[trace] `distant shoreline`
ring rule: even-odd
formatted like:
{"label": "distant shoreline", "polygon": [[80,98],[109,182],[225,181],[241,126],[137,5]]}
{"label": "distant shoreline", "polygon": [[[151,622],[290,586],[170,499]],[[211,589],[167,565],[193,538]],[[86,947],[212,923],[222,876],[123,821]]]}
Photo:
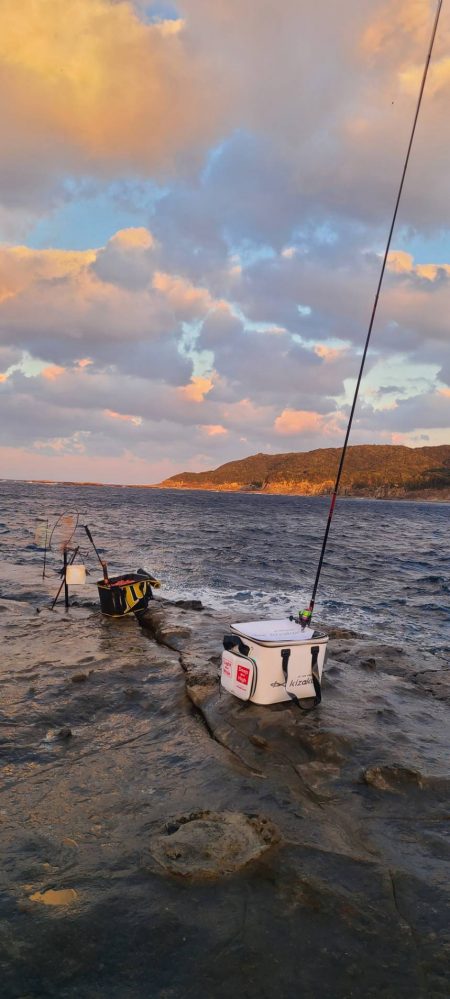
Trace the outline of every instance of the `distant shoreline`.
{"label": "distant shoreline", "polygon": [[[312,498],[322,498],[331,497],[331,492],[308,492],[292,490],[278,490],[221,488],[216,486],[166,486],[162,485],[147,487],[182,492],[210,492],[226,494],[276,496],[286,496]],[[368,492],[354,493],[338,492],[338,499],[404,500],[409,501],[450,502],[450,489],[444,487],[441,491],[437,489],[417,491],[413,493],[406,492],[388,495],[378,495]],[[138,486],[134,488],[148,488]]]}
{"label": "distant shoreline", "polygon": [[[57,486],[93,488],[141,489],[181,492],[205,492],[238,495],[283,496],[314,498],[328,498],[331,493],[299,492],[292,490],[278,490],[222,488],[215,486],[201,486],[149,484],[126,484],[63,480],[17,479],[1,478],[0,482],[27,485]],[[445,487],[441,490],[437,489],[387,495],[377,495],[373,493],[339,493],[338,499],[359,500],[395,501],[441,503],[450,504],[450,489]]]}

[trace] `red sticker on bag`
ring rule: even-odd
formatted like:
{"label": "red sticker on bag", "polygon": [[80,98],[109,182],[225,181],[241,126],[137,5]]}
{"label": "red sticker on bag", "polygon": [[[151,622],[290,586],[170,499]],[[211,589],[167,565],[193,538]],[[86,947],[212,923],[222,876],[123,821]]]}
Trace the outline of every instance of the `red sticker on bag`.
{"label": "red sticker on bag", "polygon": [[230,660],[224,659],[223,662],[223,669],[224,675],[229,676],[227,677],[232,677],[232,664]]}
{"label": "red sticker on bag", "polygon": [[240,683],[244,685],[248,685],[249,678],[250,672],[249,668],[239,665],[237,669],[237,675],[236,679],[238,683]]}

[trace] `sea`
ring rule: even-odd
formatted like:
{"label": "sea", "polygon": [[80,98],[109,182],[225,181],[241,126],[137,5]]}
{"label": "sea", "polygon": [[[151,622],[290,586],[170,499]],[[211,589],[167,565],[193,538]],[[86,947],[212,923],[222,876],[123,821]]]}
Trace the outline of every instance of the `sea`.
{"label": "sea", "polygon": [[[60,581],[62,532],[57,522],[66,514],[70,525],[78,523],[69,545],[80,548],[77,558],[87,564],[89,587],[72,589],[72,596],[95,595],[100,566],[82,525],[88,525],[102,558],[106,560],[110,575],[145,567],[161,580],[160,595],[170,599],[200,599],[207,608],[228,612],[232,621],[283,617],[308,606],[315,575],[329,506],[327,497],[285,496],[109,486],[50,484],[4,481],[0,484],[1,598],[43,605],[55,595]],[[450,658],[450,503],[338,498],[316,602],[315,619],[328,626],[347,628],[405,646],[410,643],[445,658]],[[51,550],[46,554],[46,574],[43,580],[42,526],[48,524],[49,533],[57,525]]]}

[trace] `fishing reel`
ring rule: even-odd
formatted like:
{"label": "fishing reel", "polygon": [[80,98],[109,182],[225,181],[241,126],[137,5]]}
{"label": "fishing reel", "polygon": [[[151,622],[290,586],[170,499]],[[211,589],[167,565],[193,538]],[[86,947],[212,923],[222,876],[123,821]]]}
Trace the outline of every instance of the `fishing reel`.
{"label": "fishing reel", "polygon": [[301,626],[303,631],[306,627],[310,625],[312,614],[312,609],[305,609],[300,611],[299,609],[298,616],[290,615],[289,620]]}

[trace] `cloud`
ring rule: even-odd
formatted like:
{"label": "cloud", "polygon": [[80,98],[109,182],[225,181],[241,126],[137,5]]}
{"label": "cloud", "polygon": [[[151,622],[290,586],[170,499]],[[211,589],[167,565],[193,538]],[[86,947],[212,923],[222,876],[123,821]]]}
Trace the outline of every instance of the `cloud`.
{"label": "cloud", "polygon": [[[233,300],[227,300],[226,254],[222,270],[216,267],[197,284],[186,274],[168,271],[169,249],[144,226],[117,232],[104,248],[79,252],[30,250],[24,247],[2,248],[0,336],[5,342],[0,398],[0,418],[8,433],[3,442],[23,447],[31,441],[43,458],[58,453],[111,455],[132,452],[141,458],[164,445],[186,468],[186,451],[205,467],[252,451],[291,448],[338,445],[342,441],[345,402],[350,382],[360,363],[351,339],[357,335],[350,322],[361,306],[376,260],[360,252],[356,283],[350,262],[328,257],[324,267],[312,241],[310,255],[280,255],[244,264],[232,288]],[[432,265],[415,265],[412,257],[399,251],[391,258],[386,305],[394,305],[406,339],[405,320],[418,323],[418,296],[428,325],[421,330],[420,349],[424,350],[424,331],[430,331],[427,352],[435,341],[437,363],[420,386],[413,365],[399,382],[400,365],[392,367],[392,386],[380,394],[379,386],[386,385],[386,359],[396,357],[398,342],[389,343],[383,326],[378,334],[377,352],[369,357],[367,390],[362,390],[362,406],[355,423],[354,440],[386,439],[388,433],[414,433],[414,426],[440,428],[448,400],[443,392],[445,351],[433,328],[434,302],[448,294],[448,283]],[[428,414],[422,404],[441,369],[441,392],[434,391]],[[344,330],[349,335],[346,344],[326,337]],[[418,341],[408,332],[412,358]],[[333,310],[341,316],[338,328],[333,322]],[[401,397],[414,399],[405,410]],[[13,336],[17,349],[7,347]]]}
{"label": "cloud", "polygon": [[364,428],[372,428],[373,433],[378,434],[383,432],[388,434],[397,433],[410,433],[426,430],[430,432],[437,430],[443,431],[446,436],[445,443],[450,443],[450,397],[440,389],[413,395],[408,398],[398,400],[394,408],[375,410],[366,404],[360,405],[358,416],[360,426]]}
{"label": "cloud", "polygon": [[[205,319],[198,340],[198,346],[212,351],[214,367],[223,381],[217,380],[214,389],[214,399],[230,393],[241,398],[247,394],[250,386],[254,397],[263,403],[275,404],[282,398],[292,406],[305,408],[305,401],[314,402],[322,408],[329,409],[330,399],[344,392],[344,380],[352,371],[352,360],[347,352],[323,346],[307,345],[279,325],[276,336],[271,335],[271,328],[250,329],[229,310],[212,310]],[[269,298],[271,287],[273,295],[272,302],[276,302],[276,285],[267,269],[265,287],[261,280],[261,294]],[[292,302],[292,313],[295,318],[294,331],[297,327],[297,311]],[[286,319],[286,301],[282,312]],[[246,297],[245,308],[250,303]],[[314,337],[314,327],[310,335]]]}
{"label": "cloud", "polygon": [[[346,214],[375,225],[384,224],[391,211],[412,121],[435,8],[423,0],[375,0],[347,0],[345,19],[339,5],[328,6],[326,20],[320,5],[314,8],[304,0],[286,0],[281,21],[277,4],[265,2],[263,17],[260,6],[232,0],[212,4],[207,0],[186,0],[180,5],[192,33],[216,54],[217,65],[224,73],[233,66],[231,85],[235,117],[239,117],[240,127],[264,137],[278,152],[296,183],[300,205],[306,201],[310,206],[330,214]],[[427,91],[401,211],[401,221],[414,225],[439,225],[450,191],[450,155],[443,125],[449,93],[448,48],[450,37],[450,20],[445,8],[441,16]]]}
{"label": "cloud", "polygon": [[152,287],[163,296],[176,315],[181,315],[184,320],[191,320],[208,312],[213,306],[215,302],[207,288],[195,287],[192,282],[182,277],[157,271],[153,276]]}
{"label": "cloud", "polygon": [[[77,363],[115,364],[123,371],[147,371],[150,377],[165,377],[170,383],[183,384],[190,378],[192,362],[178,350],[184,321],[208,307],[211,296],[204,288],[197,289],[189,282],[169,275],[153,289],[154,262],[152,256],[154,242],[147,230],[128,231],[116,234],[105,249],[80,252],[55,250],[33,251],[25,247],[3,248],[0,252],[0,341],[7,345],[13,342],[17,348],[58,366]],[[113,268],[107,253],[115,254],[120,247],[120,268],[115,259]],[[145,282],[141,278],[145,266]]]}
{"label": "cloud", "polygon": [[331,418],[317,412],[300,410],[286,409],[276,418],[274,426],[276,433],[287,436],[294,435],[298,436],[307,432],[334,436],[340,429],[340,425],[337,421],[335,415]]}
{"label": "cloud", "polygon": [[18,362],[21,358],[21,350],[11,346],[4,346],[0,345],[0,370],[3,370],[6,377],[6,371]]}
{"label": "cloud", "polygon": [[194,402],[199,403],[203,402],[204,398],[211,390],[214,383],[209,377],[193,376],[190,384],[180,387],[178,390],[179,395],[185,399]]}
{"label": "cloud", "polygon": [[49,365],[42,369],[41,374],[42,377],[52,381],[65,373],[65,367],[58,365]]}
{"label": "cloud", "polygon": [[220,127],[226,104],[226,87],[219,88],[211,83],[212,63],[207,52],[199,52],[187,35],[183,21],[147,21],[129,3],[104,0],[79,0],[68,7],[66,0],[47,0],[43,5],[30,0],[23,0],[17,5],[2,4],[0,8],[0,108],[2,116],[3,157],[0,175],[4,201],[7,205],[35,205],[50,198],[63,173],[94,173],[107,178],[125,172],[144,175],[174,169],[183,152],[185,168],[190,161],[198,163],[203,149]]}
{"label": "cloud", "polygon": [[131,290],[138,290],[144,288],[149,284],[157,255],[157,244],[151,232],[146,227],[135,227],[121,230],[113,235],[105,247],[98,251],[91,265],[91,271],[102,281]]}
{"label": "cloud", "polygon": [[391,273],[401,275],[408,276],[419,287],[423,286],[424,281],[433,282],[447,282],[450,275],[450,264],[435,264],[431,263],[423,264],[415,264],[412,254],[401,250],[391,250],[388,256],[388,269]]}
{"label": "cloud", "polygon": [[[282,19],[274,0],[249,5],[235,0],[181,0],[169,21],[142,2],[83,0],[68,6],[64,0],[26,1],[0,10],[0,110],[3,115],[0,222],[11,239],[40,213],[53,212],[29,239],[84,249],[35,249],[22,245],[0,246],[0,409],[11,440],[51,463],[68,451],[74,458],[123,460],[140,475],[169,456],[176,468],[205,467],[254,451],[340,444],[380,270],[382,253],[432,20],[431,5],[420,0],[348,0],[345,19],[339,5],[330,5],[326,15],[303,0],[285,0]],[[444,10],[400,213],[367,362],[352,440],[387,440],[393,434],[439,439],[448,418],[450,277],[442,206],[450,199],[450,154],[443,126],[450,89],[448,51],[450,20]],[[103,239],[76,214],[81,195],[98,210]]]}
{"label": "cloud", "polygon": [[[46,0],[45,5],[24,1],[0,8],[0,97],[3,143],[1,186],[5,211],[41,213],[71,197],[69,178],[151,178],[172,187],[178,178],[194,177],[207,161],[199,181],[211,191],[214,186],[218,200],[214,213],[245,240],[249,227],[267,239],[273,228],[286,229],[286,252],[293,247],[287,230],[294,211],[298,222],[306,209],[314,216],[347,216],[377,225],[390,213],[431,26],[432,10],[424,0],[376,0],[347,0],[345,19],[338,4],[324,12],[303,0],[285,0],[282,20],[275,2],[243,5],[239,0],[181,0],[179,19],[149,19],[145,6],[106,0],[77,0],[67,17],[67,0]],[[450,90],[448,50],[450,23],[443,11],[420,128],[402,207],[403,223],[438,225],[450,192],[450,154],[441,123]],[[190,220],[207,230],[208,209],[203,186]],[[270,212],[262,192],[271,192]]]}
{"label": "cloud", "polygon": [[131,422],[134,426],[140,426],[142,423],[142,417],[129,414],[121,413],[109,409],[105,409],[104,412],[106,416],[114,420],[118,419]]}
{"label": "cloud", "polygon": [[326,362],[333,362],[339,359],[344,355],[345,351],[341,348],[330,347],[325,344],[317,344],[314,348],[314,352],[321,358]]}
{"label": "cloud", "polygon": [[228,434],[227,428],[221,425],[209,425],[205,424],[201,428],[205,434],[209,437],[215,437]]}

